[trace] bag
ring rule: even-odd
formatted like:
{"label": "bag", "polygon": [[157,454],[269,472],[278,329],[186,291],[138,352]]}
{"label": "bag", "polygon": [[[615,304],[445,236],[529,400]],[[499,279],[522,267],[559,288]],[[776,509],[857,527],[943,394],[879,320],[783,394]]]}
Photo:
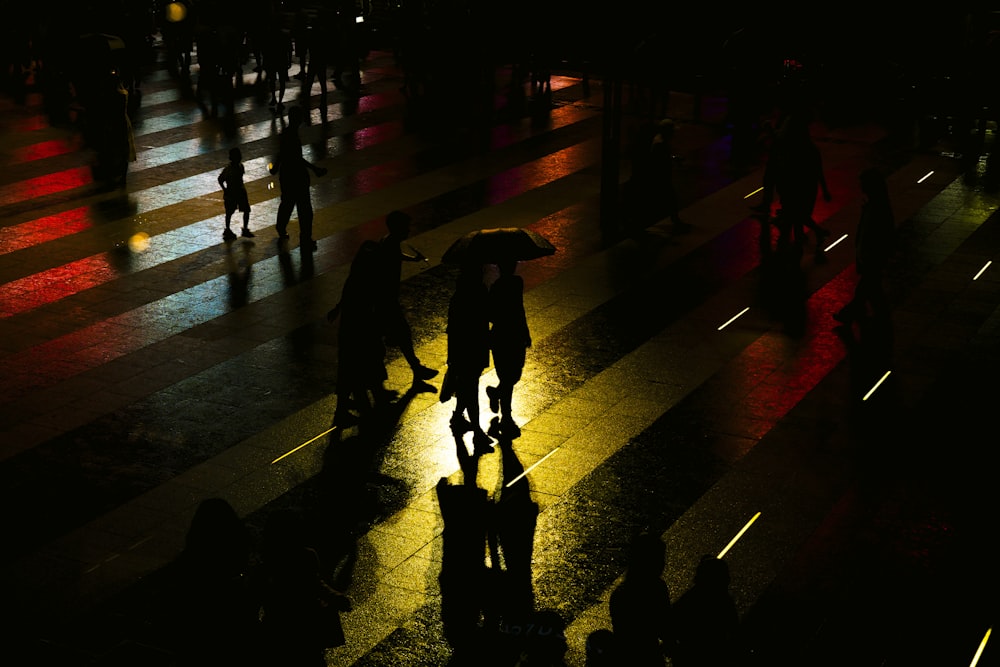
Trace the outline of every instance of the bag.
{"label": "bag", "polygon": [[450,370],[446,370],[445,376],[442,381],[442,384],[439,395],[439,401],[442,403],[446,403],[454,397],[454,389],[452,380],[450,376]]}

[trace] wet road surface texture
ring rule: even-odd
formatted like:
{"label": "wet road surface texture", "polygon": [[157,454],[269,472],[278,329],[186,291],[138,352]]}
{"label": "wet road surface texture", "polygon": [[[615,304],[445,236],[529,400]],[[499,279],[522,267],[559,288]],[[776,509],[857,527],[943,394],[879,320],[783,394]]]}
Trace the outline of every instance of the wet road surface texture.
{"label": "wet road surface texture", "polygon": [[[286,118],[250,94],[212,118],[159,66],[146,75],[135,120],[136,156],[124,189],[99,188],[75,127],[50,127],[37,93],[18,104],[4,99],[0,191],[0,476],[5,645],[13,664],[172,665],[179,641],[163,617],[187,529],[198,502],[217,495],[231,501],[259,544],[264,523],[278,509],[296,509],[309,519],[327,573],[353,597],[356,609],[343,615],[347,645],[326,651],[327,665],[456,665],[441,624],[442,518],[435,487],[441,478],[475,484],[498,502],[528,489],[539,510],[530,541],[534,608],[556,611],[566,625],[565,665],[584,665],[586,636],[609,625],[607,598],[624,573],[629,542],[642,529],[664,537],[669,558],[663,574],[675,601],[689,586],[700,556],[719,553],[754,519],[725,555],[741,620],[737,665],[966,665],[995,620],[997,595],[991,532],[996,505],[994,407],[998,349],[997,197],[963,175],[944,145],[918,151],[893,143],[878,123],[813,124],[833,198],[818,205],[815,220],[833,232],[823,250],[810,234],[803,254],[788,253],[749,210],[762,178],[762,159],[737,168],[730,159],[724,97],[706,96],[695,118],[692,96],[674,93],[678,192],[689,233],[677,234],[665,220],[639,233],[608,235],[601,217],[601,84],[568,72],[554,78],[551,104],[512,101],[499,89],[491,122],[427,130],[413,115],[391,55],[374,51],[365,63],[359,99],[332,92],[325,107],[314,88],[302,136],[306,156],[330,170],[312,184],[317,251],[299,249],[297,217],[285,244],[273,232],[279,186],[266,170]],[[447,306],[458,271],[439,259],[454,239],[476,228],[528,226],[558,246],[555,255],[519,264],[533,344],[513,401],[520,434],[470,463],[448,429],[452,406],[410,386],[410,371],[395,348],[388,348],[388,384],[400,397],[371,424],[334,429],[338,336],[325,314],[336,303],[357,246],[384,233],[383,217],[395,208],[414,216],[410,243],[430,260],[405,266],[401,291],[421,360],[445,374]],[[839,336],[831,316],[854,292],[853,237],[861,202],[856,175],[872,164],[887,172],[899,236],[888,278],[892,325]],[[222,199],[216,179],[233,145],[242,149],[255,238],[222,242]],[[626,136],[647,119],[625,100]],[[979,664],[998,664],[997,648],[988,644]]]}

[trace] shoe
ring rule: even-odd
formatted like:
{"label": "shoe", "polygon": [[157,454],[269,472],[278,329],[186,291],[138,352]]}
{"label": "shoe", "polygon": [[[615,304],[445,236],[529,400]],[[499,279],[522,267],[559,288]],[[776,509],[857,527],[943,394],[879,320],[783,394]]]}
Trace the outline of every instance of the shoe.
{"label": "shoe", "polygon": [[278,235],[278,239],[282,241],[288,240],[290,237],[287,233],[279,232]]}
{"label": "shoe", "polygon": [[456,413],[450,418],[450,425],[455,432],[464,433],[474,429],[473,428],[472,424],[462,416]]}
{"label": "shoe", "polygon": [[416,393],[437,393],[438,389],[433,385],[424,381],[420,380],[416,380],[411,386],[411,390]]}
{"label": "shoe", "polygon": [[230,229],[227,228],[223,233],[223,238],[225,241],[229,241],[233,240],[237,238],[236,234]]}
{"label": "shoe", "polygon": [[256,236],[247,228],[243,228],[241,232],[241,236],[247,238],[252,238]]}
{"label": "shoe", "polygon": [[427,380],[433,378],[438,375],[439,371],[422,365],[420,365],[413,369],[414,378],[418,380]]}
{"label": "shoe", "polygon": [[475,435],[473,439],[474,449],[474,454],[488,454],[493,453],[495,449],[492,443],[492,438],[486,433],[480,430]]}
{"label": "shoe", "polygon": [[486,433],[493,438],[499,440],[501,436],[500,417],[494,417],[491,421],[490,425],[487,430]]}
{"label": "shoe", "polygon": [[500,431],[506,438],[511,439],[519,437],[521,435],[521,431],[519,427],[513,419],[509,417],[505,417],[501,420],[500,427]]}
{"label": "shoe", "polygon": [[499,413],[500,406],[499,405],[499,398],[498,387],[491,386],[487,386],[486,391],[489,401],[490,410],[494,413]]}
{"label": "shoe", "polygon": [[314,240],[302,240],[300,247],[305,250],[316,251],[318,248],[318,243]]}
{"label": "shoe", "polygon": [[277,103],[276,99],[273,97],[272,97],[268,104],[270,106],[275,106]]}

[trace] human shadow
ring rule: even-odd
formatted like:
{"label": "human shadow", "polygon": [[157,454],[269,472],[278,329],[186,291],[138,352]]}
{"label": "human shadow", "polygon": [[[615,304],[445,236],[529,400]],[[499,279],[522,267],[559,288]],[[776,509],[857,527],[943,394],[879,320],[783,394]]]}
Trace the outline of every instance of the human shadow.
{"label": "human shadow", "polygon": [[666,655],[672,653],[674,633],[670,591],[663,577],[667,557],[665,544],[659,536],[647,533],[640,533],[633,538],[629,550],[628,563],[623,580],[613,591],[608,601],[614,641],[612,649],[620,664],[626,664],[638,667],[659,667],[664,665]]}
{"label": "human shadow", "polygon": [[488,589],[488,573],[485,559],[489,523],[492,507],[486,490],[478,485],[478,456],[468,454],[461,429],[452,428],[461,474],[460,483],[452,483],[444,476],[436,484],[436,492],[444,527],[442,535],[442,560],[439,582],[441,597],[441,619],[444,635],[453,650],[450,666],[481,664],[481,647],[485,639],[482,626],[485,593]]}
{"label": "human shadow", "polygon": [[250,256],[250,249],[253,245],[252,241],[246,241],[238,244],[232,243],[225,244],[228,287],[228,299],[230,307],[234,310],[246,306],[249,301],[249,289],[253,263]]}
{"label": "human shadow", "polygon": [[771,318],[781,322],[787,334],[795,337],[802,336],[806,330],[808,288],[806,274],[801,264],[801,252],[795,246],[780,242],[773,247],[762,245],[760,272],[760,291],[759,298]]}
{"label": "human shadow", "polygon": [[673,607],[673,622],[676,641],[671,654],[672,666],[677,667],[709,667],[734,664],[736,640],[740,625],[739,615],[733,598],[730,592],[730,571],[726,562],[712,555],[703,555],[697,566],[692,587],[682,594]]}

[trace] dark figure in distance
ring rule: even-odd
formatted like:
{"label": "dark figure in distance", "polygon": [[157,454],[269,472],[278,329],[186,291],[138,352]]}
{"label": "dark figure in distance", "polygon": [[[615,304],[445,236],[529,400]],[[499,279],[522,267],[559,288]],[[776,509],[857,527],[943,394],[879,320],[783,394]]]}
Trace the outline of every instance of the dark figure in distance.
{"label": "dark figure in distance", "polygon": [[883,288],[883,276],[889,260],[893,242],[895,223],[886,183],[880,171],[875,168],[868,168],[860,176],[861,188],[866,200],[862,208],[855,239],[856,249],[856,268],[858,278],[853,299],[833,316],[846,327],[868,316],[870,307],[872,316],[881,320],[887,319],[889,315],[889,304]]}
{"label": "dark figure in distance", "polygon": [[467,264],[462,266],[455,290],[449,304],[447,330],[448,352],[448,369],[446,375],[450,392],[455,396],[456,406],[451,422],[453,427],[473,431],[475,451],[479,453],[491,453],[491,439],[480,425],[479,394],[479,381],[484,370],[489,364],[490,355],[489,338],[490,329],[488,307],[488,290],[482,278],[482,265]]}
{"label": "dark figure in distance", "polygon": [[658,536],[642,533],[635,538],[631,546],[627,569],[622,583],[613,591],[609,600],[609,608],[616,648],[623,664],[632,667],[663,666],[665,656],[671,652],[673,641],[673,622],[669,589],[662,576],[666,561],[665,544]]}
{"label": "dark figure in distance", "polygon": [[402,211],[392,211],[387,216],[385,222],[389,233],[378,242],[377,255],[378,264],[375,288],[375,302],[376,316],[387,345],[398,346],[413,372],[413,383],[427,390],[434,390],[425,381],[436,376],[438,371],[425,366],[420,362],[413,347],[412,332],[400,302],[400,283],[402,271],[402,262],[425,262],[425,256],[416,251],[412,254],[403,251],[401,245],[410,235],[411,217]]}
{"label": "dark figure in distance", "polygon": [[316,249],[316,243],[312,236],[313,211],[310,190],[310,170],[319,178],[328,172],[325,168],[311,163],[305,159],[302,153],[302,144],[298,134],[303,121],[304,111],[299,106],[288,109],[288,125],[280,136],[279,154],[269,168],[271,174],[278,174],[281,191],[281,195],[277,215],[276,230],[280,240],[288,239],[287,228],[293,208],[297,211],[300,229],[300,247],[307,251]]}
{"label": "dark figure in distance", "polygon": [[674,628],[677,640],[672,657],[672,664],[676,667],[716,667],[734,664],[734,645],[739,627],[739,617],[735,603],[729,591],[730,579],[728,564],[713,556],[707,555],[702,557],[696,570],[693,586],[680,597],[673,607]]}
{"label": "dark figure in distance", "polygon": [[642,140],[633,157],[632,175],[627,188],[628,223],[633,231],[649,226],[664,218],[670,218],[674,232],[686,232],[691,226],[680,219],[679,204],[674,183],[674,168],[673,139],[675,132],[675,125],[671,119],[664,119],[657,124],[648,140]]}
{"label": "dark figure in distance", "polygon": [[490,336],[490,347],[498,380],[498,386],[488,386],[486,390],[491,410],[500,415],[500,419],[491,426],[492,436],[502,432],[508,435],[519,433],[519,429],[514,421],[512,413],[512,399],[514,386],[520,381],[526,359],[526,352],[532,343],[523,303],[524,282],[516,272],[516,261],[506,261],[498,265],[500,274],[489,290],[488,310],[491,323]]}
{"label": "dark figure in distance", "polygon": [[804,113],[797,113],[788,118],[784,132],[779,142],[778,153],[774,157],[778,160],[774,174],[774,188],[781,205],[779,217],[783,237],[790,239],[795,246],[801,248],[804,244],[804,235],[806,226],[815,231],[817,248],[830,233],[815,223],[813,216],[818,191],[821,191],[825,201],[830,201],[831,197],[824,175],[821,153],[809,134],[808,120]]}

